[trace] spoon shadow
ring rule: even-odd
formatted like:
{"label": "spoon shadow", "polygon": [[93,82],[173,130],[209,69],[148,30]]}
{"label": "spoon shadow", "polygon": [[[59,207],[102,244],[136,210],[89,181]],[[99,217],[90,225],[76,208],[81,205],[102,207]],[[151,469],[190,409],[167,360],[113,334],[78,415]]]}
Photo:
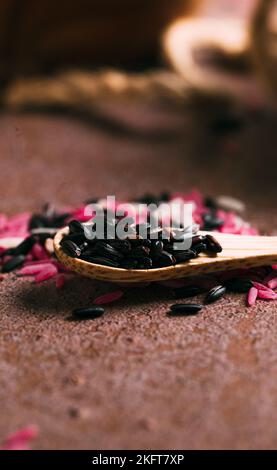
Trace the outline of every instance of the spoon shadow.
{"label": "spoon shadow", "polygon": [[119,289],[124,291],[124,296],[119,300],[110,304],[103,305],[107,312],[117,310],[122,310],[131,306],[135,308],[152,302],[163,301],[172,299],[171,289],[157,284],[153,283],[148,286],[140,285],[133,285],[130,287],[123,287],[89,279],[80,276],[76,276],[65,284],[61,289],[57,289],[54,282],[50,281],[35,285],[31,282],[27,281],[23,288],[15,294],[15,300],[26,308],[30,312],[42,318],[47,318],[50,316],[58,316],[68,321],[80,321],[72,317],[71,313],[75,308],[86,307],[93,304],[95,298],[108,292]]}

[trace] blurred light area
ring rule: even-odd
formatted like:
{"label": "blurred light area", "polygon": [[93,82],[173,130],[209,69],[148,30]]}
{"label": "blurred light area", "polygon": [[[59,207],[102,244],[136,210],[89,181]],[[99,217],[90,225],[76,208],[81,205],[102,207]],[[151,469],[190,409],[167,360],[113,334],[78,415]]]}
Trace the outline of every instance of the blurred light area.
{"label": "blurred light area", "polygon": [[207,0],[204,2],[203,11],[204,13],[210,16],[220,16],[223,14],[227,16],[232,16],[249,17],[258,0]]}

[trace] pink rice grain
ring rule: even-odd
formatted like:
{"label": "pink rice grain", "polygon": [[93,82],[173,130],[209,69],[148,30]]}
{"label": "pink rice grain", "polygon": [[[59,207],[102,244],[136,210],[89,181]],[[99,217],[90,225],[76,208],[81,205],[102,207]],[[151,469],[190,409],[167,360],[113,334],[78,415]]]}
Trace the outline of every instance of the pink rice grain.
{"label": "pink rice grain", "polygon": [[18,226],[20,225],[29,223],[30,217],[31,217],[31,213],[29,212],[23,212],[14,215],[9,218],[8,223],[11,226]]}
{"label": "pink rice grain", "polygon": [[85,222],[89,220],[93,216],[91,215],[85,215],[85,207],[87,206],[81,206],[74,211],[72,215],[73,218],[79,220],[81,222]]}
{"label": "pink rice grain", "polygon": [[37,274],[35,278],[35,282],[38,283],[45,281],[52,278],[56,276],[58,272],[57,268],[53,265],[44,265],[44,268]]}
{"label": "pink rice grain", "polygon": [[124,294],[125,293],[121,290],[117,290],[103,295],[98,297],[95,300],[94,298],[94,303],[95,305],[99,305],[108,304],[116,301],[122,298]]}
{"label": "pink rice grain", "polygon": [[265,285],[258,282],[255,282],[254,280],[253,285],[256,288],[260,291],[266,291],[272,293],[270,294],[274,294],[274,291],[270,288]]}
{"label": "pink rice grain", "polygon": [[41,265],[52,264],[56,266],[57,265],[57,261],[54,259],[48,258],[44,260],[28,260],[24,262],[24,267],[27,266],[32,266]]}
{"label": "pink rice grain", "polygon": [[7,223],[7,218],[5,214],[1,213],[0,216],[0,231],[1,231],[5,230]]}
{"label": "pink rice grain", "polygon": [[39,243],[35,243],[35,244],[32,249],[32,253],[33,257],[37,260],[44,260],[49,259],[49,256],[46,251]]}
{"label": "pink rice grain", "polygon": [[270,289],[272,289],[272,290],[277,288],[277,277],[276,277],[272,279],[267,283],[269,284],[267,284]]}
{"label": "pink rice grain", "polygon": [[258,298],[265,300],[277,300],[277,294],[272,291],[273,292],[263,290],[259,290],[258,293]]}
{"label": "pink rice grain", "polygon": [[30,441],[34,439],[38,436],[38,429],[34,426],[28,426],[8,436],[4,441],[2,448],[2,450],[28,450]]}
{"label": "pink rice grain", "polygon": [[66,278],[65,274],[61,273],[56,276],[55,285],[56,283],[56,288],[59,289],[63,287],[66,282]]}
{"label": "pink rice grain", "polygon": [[50,263],[46,264],[44,263],[40,263],[40,264],[25,266],[17,273],[20,276],[28,276],[35,275],[48,268],[54,266]]}
{"label": "pink rice grain", "polygon": [[255,304],[258,294],[258,289],[257,289],[254,287],[252,287],[249,291],[247,299],[248,306],[253,306]]}

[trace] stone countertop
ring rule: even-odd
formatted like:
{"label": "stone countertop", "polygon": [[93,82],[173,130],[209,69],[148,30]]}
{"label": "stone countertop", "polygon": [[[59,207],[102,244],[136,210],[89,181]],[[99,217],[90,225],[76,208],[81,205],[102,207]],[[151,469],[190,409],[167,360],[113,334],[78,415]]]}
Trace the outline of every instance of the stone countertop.
{"label": "stone countertop", "polygon": [[[40,433],[31,448],[40,449],[177,449],[277,448],[277,357],[276,340],[277,330],[276,303],[259,302],[252,309],[246,308],[244,295],[228,295],[217,303],[208,306],[197,316],[186,318],[167,318],[166,311],[171,302],[169,292],[163,287],[129,288],[123,300],[110,306],[103,317],[93,321],[75,322],[67,320],[71,310],[90,301],[96,293],[90,280],[75,278],[58,292],[50,281],[35,287],[28,279],[19,279],[11,273],[0,284],[0,369],[1,373],[0,400],[1,406],[0,437],[30,423],[39,426]],[[159,109],[120,110],[120,119],[131,117],[136,133],[118,133],[67,117],[39,115],[0,116],[1,175],[0,210],[10,213],[29,209],[37,211],[46,200],[61,205],[76,204],[88,198],[114,194],[119,198],[135,198],[147,192],[158,193],[165,190],[186,190],[193,185],[209,195],[226,194],[242,198],[249,206],[247,217],[262,230],[269,232],[277,228],[276,201],[276,115],[254,116],[237,136],[218,136],[209,131],[198,119]]]}

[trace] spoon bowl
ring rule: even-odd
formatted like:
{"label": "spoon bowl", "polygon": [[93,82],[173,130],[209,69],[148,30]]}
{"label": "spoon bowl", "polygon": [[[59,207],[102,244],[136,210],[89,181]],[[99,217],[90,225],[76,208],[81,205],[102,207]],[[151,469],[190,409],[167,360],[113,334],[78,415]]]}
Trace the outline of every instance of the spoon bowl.
{"label": "spoon bowl", "polygon": [[[277,263],[277,237],[238,235],[216,233],[212,233],[222,246],[222,252],[215,255],[210,255],[202,254],[197,258],[173,266],[161,268],[144,270],[138,270],[115,268],[88,262],[81,259],[68,256],[61,248],[60,243],[63,237],[69,233],[69,228],[66,227],[58,231],[54,239],[54,248],[57,257],[62,264],[71,270],[87,277],[104,281],[119,283],[134,283],[159,281],[182,278],[188,276],[200,275],[220,271],[256,267],[264,265],[273,265]],[[200,235],[205,235],[209,232],[199,232]]]}

